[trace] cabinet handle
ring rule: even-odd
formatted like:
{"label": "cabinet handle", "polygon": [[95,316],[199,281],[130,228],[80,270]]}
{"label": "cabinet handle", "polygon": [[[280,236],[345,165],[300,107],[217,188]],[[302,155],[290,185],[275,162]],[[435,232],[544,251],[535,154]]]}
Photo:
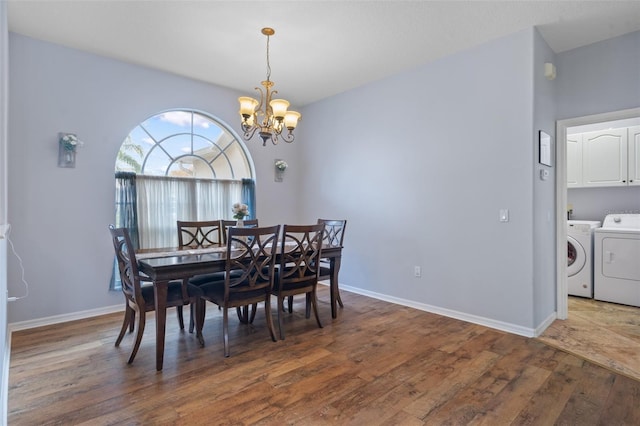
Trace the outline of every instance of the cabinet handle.
{"label": "cabinet handle", "polygon": [[623,183],[626,183],[626,180],[622,180]]}

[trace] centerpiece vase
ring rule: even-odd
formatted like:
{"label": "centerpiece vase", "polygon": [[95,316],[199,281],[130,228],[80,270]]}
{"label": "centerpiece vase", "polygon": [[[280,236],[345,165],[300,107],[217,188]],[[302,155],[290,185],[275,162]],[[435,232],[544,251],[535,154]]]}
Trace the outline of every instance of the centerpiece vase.
{"label": "centerpiece vase", "polygon": [[236,227],[240,228],[244,227],[244,220],[242,219],[237,219]]}

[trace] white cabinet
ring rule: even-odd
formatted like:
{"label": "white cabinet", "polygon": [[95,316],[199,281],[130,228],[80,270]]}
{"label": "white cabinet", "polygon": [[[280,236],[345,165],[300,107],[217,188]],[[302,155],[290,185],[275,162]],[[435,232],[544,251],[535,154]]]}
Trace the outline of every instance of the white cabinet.
{"label": "white cabinet", "polygon": [[596,131],[582,134],[583,156],[583,187],[590,187],[626,185],[627,175],[627,128],[619,129]]}
{"label": "white cabinet", "polygon": [[567,187],[582,187],[583,183],[582,176],[583,176],[582,161],[582,134],[567,135]]}
{"label": "white cabinet", "polygon": [[640,126],[636,126],[628,128],[628,184],[631,185],[640,186]]}
{"label": "white cabinet", "polygon": [[594,187],[617,186],[640,185],[640,126],[603,130],[570,135],[567,136],[567,187]]}

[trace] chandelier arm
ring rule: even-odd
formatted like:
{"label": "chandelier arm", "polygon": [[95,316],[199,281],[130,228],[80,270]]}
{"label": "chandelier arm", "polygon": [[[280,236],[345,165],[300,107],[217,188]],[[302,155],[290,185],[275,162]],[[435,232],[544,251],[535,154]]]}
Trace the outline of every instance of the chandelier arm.
{"label": "chandelier arm", "polygon": [[243,138],[248,141],[252,138],[258,128],[259,127],[254,125],[245,129],[243,128],[244,131]]}
{"label": "chandelier arm", "polygon": [[292,131],[288,131],[286,135],[282,134],[280,135],[283,140],[288,143],[292,143],[294,141],[295,137]]}
{"label": "chandelier arm", "polygon": [[264,93],[262,89],[258,87],[255,87],[255,89],[259,94],[259,103],[256,109],[256,112],[262,111],[263,105],[265,105],[265,98]]}

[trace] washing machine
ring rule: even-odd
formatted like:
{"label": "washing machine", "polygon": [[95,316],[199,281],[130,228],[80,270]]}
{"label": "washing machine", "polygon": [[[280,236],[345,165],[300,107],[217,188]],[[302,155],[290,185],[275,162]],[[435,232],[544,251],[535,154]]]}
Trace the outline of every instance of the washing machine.
{"label": "washing machine", "polygon": [[593,298],[593,253],[594,230],[600,227],[601,221],[569,220],[567,233],[568,243],[567,274],[568,272],[568,294],[571,295],[589,298]]}
{"label": "washing machine", "polygon": [[640,214],[610,214],[605,217],[601,228],[594,230],[594,299],[634,306],[640,306]]}

